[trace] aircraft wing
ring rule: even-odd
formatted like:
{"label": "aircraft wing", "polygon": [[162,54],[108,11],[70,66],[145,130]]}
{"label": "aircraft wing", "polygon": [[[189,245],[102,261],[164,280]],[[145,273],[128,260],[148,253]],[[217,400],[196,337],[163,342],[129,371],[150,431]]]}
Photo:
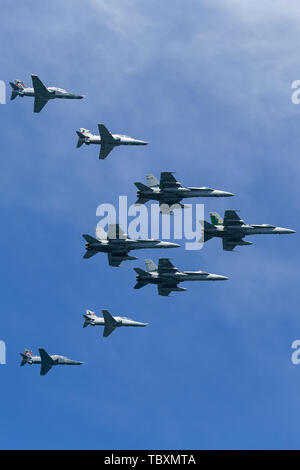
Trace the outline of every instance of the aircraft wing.
{"label": "aircraft wing", "polygon": [[160,181],[160,188],[163,189],[167,188],[174,187],[178,186],[177,181],[173,175],[172,172],[161,172]]}
{"label": "aircraft wing", "polygon": [[102,143],[101,146],[99,155],[99,159],[105,159],[113,149],[114,147],[114,145],[112,144]]}
{"label": "aircraft wing", "polygon": [[178,270],[171,262],[168,258],[161,258],[159,259],[158,268],[158,273],[167,272],[177,272]]}
{"label": "aircraft wing", "polygon": [[43,97],[44,99],[48,97],[49,96],[49,92],[48,90],[42,82],[37,75],[32,75],[32,80],[34,91],[36,96]]}
{"label": "aircraft wing", "polygon": [[112,252],[108,252],[108,261],[110,266],[118,267],[127,255],[127,252],[121,253],[118,252],[117,254]]}
{"label": "aircraft wing", "polygon": [[[167,296],[171,293],[173,289],[172,287],[168,285],[169,286],[165,286],[162,284],[158,284],[158,291],[159,295],[163,296]],[[177,284],[174,284],[174,287],[177,287]]]}
{"label": "aircraft wing", "polygon": [[41,348],[39,348],[39,351],[41,359],[41,366],[40,375],[46,375],[51,368],[54,363],[53,360],[49,354],[47,353],[45,349]]}
{"label": "aircraft wing", "polygon": [[52,367],[52,366],[46,363],[43,363],[41,364],[40,375],[46,375]]}
{"label": "aircraft wing", "polygon": [[36,94],[34,101],[34,111],[35,113],[39,113],[47,103],[48,101],[48,100],[41,97],[37,95]]}
{"label": "aircraft wing", "polygon": [[119,224],[109,224],[108,227],[107,238],[110,239],[126,239],[126,235],[122,229]]}
{"label": "aircraft wing", "polygon": [[115,140],[111,133],[108,130],[104,124],[98,124],[99,133],[101,138],[101,142],[102,142],[106,144],[114,144],[115,142]]}
{"label": "aircraft wing", "polygon": [[117,327],[117,323],[111,314],[106,310],[102,310],[103,315],[105,323],[103,335],[104,337],[108,337],[116,328]]}
{"label": "aircraft wing", "polygon": [[240,218],[236,212],[237,211],[229,210],[225,210],[224,218],[223,223],[224,226],[229,225],[238,225],[236,226],[243,225],[244,223],[244,221]]}
{"label": "aircraft wing", "polygon": [[227,251],[231,251],[239,244],[238,242],[243,239],[242,238],[242,237],[239,239],[232,239],[225,237],[224,237],[222,241],[223,246],[223,250]]}

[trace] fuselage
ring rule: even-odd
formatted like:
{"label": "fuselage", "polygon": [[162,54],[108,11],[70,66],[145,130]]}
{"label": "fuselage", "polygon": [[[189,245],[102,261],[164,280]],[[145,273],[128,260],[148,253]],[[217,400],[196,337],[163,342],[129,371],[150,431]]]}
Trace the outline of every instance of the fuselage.
{"label": "fuselage", "polygon": [[233,225],[233,226],[216,225],[206,228],[205,226],[205,233],[212,236],[217,237],[239,237],[241,238],[245,236],[260,234],[286,234],[295,233],[295,231],[288,229],[274,226],[266,224],[258,225],[244,224],[240,226]]}
{"label": "fuselage", "polygon": [[187,271],[171,273],[160,273],[156,272],[151,272],[144,276],[140,274],[136,277],[137,281],[142,281],[147,283],[171,285],[177,283],[188,281],[206,281],[227,280],[228,277],[220,275],[208,273],[204,271]]}
{"label": "fuselage", "polygon": [[[57,98],[70,99],[81,99],[84,97],[81,95],[74,94],[60,88],[54,87],[47,87],[49,94],[47,97],[48,101],[49,100]],[[33,88],[27,87],[18,89],[17,93],[20,97],[27,96],[35,97],[35,93]]]}
{"label": "fuselage", "polygon": [[[114,316],[113,318],[117,324],[114,326],[118,327],[122,326],[131,327],[142,327],[147,326],[147,323],[139,322],[138,322],[126,317]],[[105,326],[105,321],[103,317],[99,317],[95,315],[90,315],[87,314],[83,315],[88,324],[92,326]]]}
{"label": "fuselage", "polygon": [[[113,144],[114,146],[125,145],[146,145],[149,143],[148,142],[141,140],[132,138],[132,137],[124,135],[116,134],[112,134],[112,136],[114,140]],[[80,129],[80,132],[84,138],[84,143],[87,145],[94,144],[99,145],[102,143],[100,135],[95,135],[91,133],[91,132],[84,129]]]}
{"label": "fuselage", "polygon": [[146,198],[150,200],[167,201],[178,201],[182,199],[188,198],[201,197],[229,197],[235,194],[224,191],[203,187],[184,187],[180,186],[178,187],[166,188],[162,189],[159,187],[153,187],[148,190],[138,191],[138,197]]}
{"label": "fuselage", "polygon": [[132,250],[142,249],[157,248],[169,248],[180,247],[180,245],[174,243],[157,240],[145,239],[137,239],[139,240],[127,239],[122,240],[120,239],[111,239],[109,240],[103,240],[93,243],[86,243],[86,249],[96,251],[103,252],[107,253],[111,251],[126,251],[128,252]]}
{"label": "fuselage", "polygon": [[[50,355],[51,359],[55,362],[54,363],[50,365],[81,365],[82,363],[83,362],[76,361],[60,355]],[[29,356],[26,362],[29,364],[40,364],[42,363],[41,358],[40,356]]]}

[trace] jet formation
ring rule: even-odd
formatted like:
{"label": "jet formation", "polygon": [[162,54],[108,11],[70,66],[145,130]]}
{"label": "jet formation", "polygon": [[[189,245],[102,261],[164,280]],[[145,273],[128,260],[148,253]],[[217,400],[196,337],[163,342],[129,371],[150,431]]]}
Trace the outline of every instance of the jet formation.
{"label": "jet formation", "polygon": [[258,225],[245,223],[238,215],[236,211],[232,210],[226,210],[224,216],[224,220],[215,212],[210,212],[211,223],[204,221],[204,243],[214,237],[222,238],[223,250],[229,251],[233,251],[236,246],[250,245],[253,243],[251,242],[243,240],[245,236],[260,234],[291,234],[296,232],[290,229],[275,226],[267,224]]}
{"label": "jet formation", "polygon": [[44,348],[39,348],[40,356],[33,355],[32,351],[25,348],[24,353],[20,353],[22,360],[20,365],[23,366],[26,364],[41,364],[40,375],[46,375],[53,366],[62,365],[80,365],[84,363],[82,362],[76,361],[60,355],[49,355]]}
{"label": "jet formation", "polygon": [[[173,176],[173,172],[161,172],[160,181],[153,175],[146,175],[148,186],[147,186],[139,182],[134,183],[138,190],[137,195],[138,198],[135,204],[140,205],[144,204],[150,200],[154,200],[159,202],[161,213],[168,213],[173,212],[173,209],[178,208],[184,208],[185,206],[180,203],[182,199],[200,197],[230,197],[235,195],[233,193],[202,186],[203,187],[185,187]],[[173,206],[177,204],[177,208]]]}
{"label": "jet formation", "polygon": [[103,337],[108,337],[116,328],[121,327],[144,327],[148,325],[148,323],[138,322],[126,317],[112,316],[108,310],[102,310],[103,317],[99,317],[95,315],[95,313],[87,309],[86,312],[83,316],[84,318],[83,329],[89,325],[94,326],[104,326]]}
{"label": "jet formation", "polygon": [[89,258],[100,252],[108,253],[108,261],[110,266],[118,267],[122,261],[129,260],[135,260],[138,258],[127,255],[131,250],[155,248],[176,248],[181,246],[179,244],[163,241],[152,239],[137,239],[137,240],[129,238],[127,234],[125,234],[118,224],[108,224],[108,232],[103,231],[98,233],[99,235],[99,239],[94,238],[88,234],[84,234],[83,237],[86,241],[86,252],[83,257],[85,258]]}
{"label": "jet formation", "polygon": [[[136,205],[143,205],[150,201],[158,201],[161,214],[173,214],[173,210],[187,207],[181,200],[198,197],[233,197],[233,193],[204,186],[196,187],[183,186],[174,176],[172,172],[161,172],[159,181],[153,174],[146,175],[147,185],[136,181],[137,197]],[[84,233],[86,251],[83,257],[89,258],[100,252],[107,254],[109,266],[117,267],[124,261],[138,259],[128,254],[133,250],[155,248],[178,248],[179,244],[153,239],[131,239],[123,231],[118,224],[109,224],[107,233],[103,230],[97,230],[96,238]],[[140,289],[148,284],[157,285],[159,295],[167,297],[172,292],[178,292],[187,290],[179,285],[186,281],[210,281],[227,280],[228,277],[203,271],[181,271],[167,258],[160,258],[157,265],[151,260],[145,260],[146,270],[135,268],[137,282],[133,289]],[[225,210],[224,220],[215,212],[210,213],[211,223],[204,221],[203,234],[205,242],[215,237],[222,238],[223,249],[227,251],[233,251],[236,246],[249,245],[253,243],[243,240],[246,236],[258,234],[285,234],[296,233],[292,230],[267,224],[257,225],[245,223],[234,210]],[[32,87],[27,87],[20,79],[10,83],[11,89],[11,100],[15,100],[16,96],[22,97],[27,96],[34,97],[34,113],[39,113],[50,100],[56,99],[81,99],[85,96],[72,93],[58,87],[46,87],[37,75],[32,74]],[[137,139],[121,134],[112,134],[104,124],[98,124],[99,135],[93,134],[88,130],[83,128],[76,132],[78,139],[76,147],[93,144],[100,146],[99,159],[104,160],[114,148],[122,145],[141,146],[148,145],[147,141]],[[103,318],[98,316],[92,311],[87,309],[84,315],[83,329],[89,326],[103,326],[103,336],[108,338],[117,327],[146,327],[148,323],[139,322],[126,317],[112,316],[108,310],[102,309]],[[39,356],[26,349],[21,355],[22,360],[20,365],[31,364],[41,364],[40,375],[46,375],[53,366],[60,365],[80,365],[84,363],[59,355],[49,355],[45,349],[39,348]]]}
{"label": "jet formation", "polygon": [[115,147],[123,145],[138,146],[143,146],[148,144],[148,142],[130,137],[126,135],[118,134],[111,134],[104,124],[98,124],[99,135],[95,135],[85,128],[81,128],[80,131],[76,131],[78,137],[77,148],[81,147],[84,144],[88,145],[93,144],[100,145],[99,159],[105,159],[109,154]]}
{"label": "jet formation", "polygon": [[227,280],[228,277],[221,275],[213,274],[203,271],[179,271],[171,262],[169,258],[160,258],[159,261],[158,266],[151,260],[145,260],[146,267],[146,271],[139,268],[133,268],[137,274],[136,279],[137,282],[133,289],[140,289],[148,284],[156,284],[158,287],[158,294],[162,296],[168,296],[173,291],[186,291],[186,288],[178,287],[179,283],[187,281],[210,281]]}
{"label": "jet formation", "polygon": [[38,113],[42,110],[49,100],[58,99],[81,99],[85,97],[82,95],[74,94],[67,91],[61,88],[53,87],[46,87],[36,74],[31,75],[33,88],[31,88],[26,86],[22,81],[17,79],[13,82],[9,82],[12,89],[11,100],[13,100],[18,96],[22,98],[26,96],[34,97],[34,112]]}

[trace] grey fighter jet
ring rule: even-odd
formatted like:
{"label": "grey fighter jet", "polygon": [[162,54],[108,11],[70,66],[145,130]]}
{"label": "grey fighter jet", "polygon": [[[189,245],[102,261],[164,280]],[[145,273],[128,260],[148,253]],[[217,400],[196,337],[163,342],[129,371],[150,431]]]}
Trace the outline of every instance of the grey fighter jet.
{"label": "grey fighter jet", "polygon": [[41,364],[40,375],[46,375],[53,366],[60,365],[80,365],[84,363],[82,362],[76,361],[60,355],[49,355],[43,348],[39,348],[40,356],[33,355],[32,351],[25,349],[24,353],[20,353],[22,360],[20,365],[23,366],[26,364]]}
{"label": "grey fighter jet", "polygon": [[103,231],[101,234],[101,238],[97,239],[90,236],[84,233],[83,237],[86,241],[86,252],[83,257],[85,258],[89,258],[95,255],[96,253],[101,252],[107,253],[109,265],[117,267],[122,261],[129,260],[134,260],[138,258],[132,256],[128,256],[128,254],[131,250],[155,248],[171,248],[180,247],[179,244],[163,241],[152,239],[139,239],[135,240],[128,237],[119,226],[119,224],[109,224],[107,233]]}
{"label": "grey fighter jet", "polygon": [[208,281],[227,280],[228,277],[210,273],[203,271],[180,271],[172,264],[168,258],[160,258],[159,261],[158,266],[151,260],[145,260],[146,267],[146,271],[139,268],[133,268],[137,274],[136,278],[137,282],[133,289],[139,289],[148,284],[156,284],[158,287],[158,293],[162,296],[168,296],[173,291],[186,291],[186,288],[178,287],[179,282],[192,281]]}
{"label": "grey fighter jet", "polygon": [[104,326],[103,336],[107,337],[117,328],[122,326],[127,327],[144,327],[148,325],[148,323],[144,323],[132,320],[126,317],[120,317],[111,315],[108,310],[102,310],[103,317],[99,317],[95,315],[95,313],[89,310],[86,310],[86,314],[83,315],[84,319],[83,329],[89,325],[94,326]]}
{"label": "grey fighter jet", "polygon": [[30,96],[35,98],[34,103],[34,112],[39,113],[47,103],[50,100],[58,98],[63,99],[81,99],[85,96],[71,93],[63,89],[55,87],[46,87],[37,75],[31,75],[33,87],[32,88],[25,86],[21,80],[15,80],[14,83],[10,82],[10,85],[12,89],[11,100],[14,100],[17,96],[22,97],[26,96]]}
{"label": "grey fighter jet", "polygon": [[226,210],[224,216],[224,220],[215,212],[210,212],[211,223],[204,221],[204,243],[214,237],[222,238],[223,250],[232,251],[236,246],[251,245],[253,242],[244,241],[244,236],[259,234],[290,234],[296,232],[293,230],[267,224],[257,225],[245,223],[238,215],[236,211],[230,210]]}
{"label": "grey fighter jet", "polygon": [[114,148],[118,146],[125,145],[132,145],[136,146],[147,145],[148,142],[141,140],[135,139],[131,137],[125,135],[115,134],[111,134],[105,126],[104,124],[98,124],[99,135],[92,134],[89,130],[82,128],[76,132],[78,136],[77,148],[81,147],[84,144],[88,145],[93,144],[101,145],[99,156],[99,159],[105,159]]}
{"label": "grey fighter jet", "polygon": [[[206,187],[183,187],[180,182],[175,179],[172,172],[161,172],[160,181],[153,175],[147,175],[147,180],[148,186],[138,182],[135,183],[138,190],[137,195],[138,199],[135,204],[138,205],[144,204],[150,200],[155,200],[159,202],[160,206],[160,211],[163,213],[170,213],[176,208],[184,208],[185,206],[179,202],[184,198],[203,197],[227,197],[234,196],[234,194],[229,192],[214,189]],[[178,207],[171,207],[175,205]]]}

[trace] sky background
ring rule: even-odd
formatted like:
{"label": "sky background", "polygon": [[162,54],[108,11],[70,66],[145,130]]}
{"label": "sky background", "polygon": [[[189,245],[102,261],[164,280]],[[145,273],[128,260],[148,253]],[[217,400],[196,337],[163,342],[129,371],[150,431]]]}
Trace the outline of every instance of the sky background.
{"label": "sky background", "polygon": [[[240,209],[241,217],[251,223],[268,223],[299,230],[300,107],[291,103],[291,82],[299,78],[300,2],[218,0],[152,0],[22,1],[14,12],[10,1],[1,0],[1,78],[7,83],[18,77],[31,86],[30,73],[37,73],[47,86],[57,86],[87,96],[83,101],[52,101],[38,114],[33,114],[33,98],[15,99],[1,106],[0,208],[2,217],[1,244],[1,301],[0,338],[7,344],[7,365],[0,365],[0,449],[299,449],[300,368],[291,363],[291,343],[300,337],[299,306],[299,235],[252,237],[253,246],[238,247],[238,253],[223,252],[220,240],[210,240],[200,252],[140,250],[137,261],[124,262],[121,268],[109,268],[105,254],[85,261],[82,233],[93,234],[97,223],[96,208],[101,202],[116,204],[119,195],[127,195],[130,204],[136,200],[134,181],[145,182],[145,174],[176,170],[176,176],[184,185],[213,187],[236,193],[236,198],[204,200],[206,217],[212,209],[223,215],[224,209]],[[229,281],[217,283],[186,283],[187,291],[163,299],[153,285],[134,292],[135,274],[132,267],[143,267],[143,259],[170,255],[179,268],[190,270],[200,269],[229,276]],[[115,149],[105,161],[98,161],[98,147],[76,148],[76,130],[83,126],[96,134],[98,122],[104,122],[111,131],[150,141],[148,147]],[[82,329],[82,315],[87,308],[100,314],[102,308],[149,323],[145,329],[119,329],[105,340],[101,328]],[[82,367],[57,368],[40,378],[38,365],[20,368],[20,353],[25,347],[37,351],[38,347],[85,362]]]}

